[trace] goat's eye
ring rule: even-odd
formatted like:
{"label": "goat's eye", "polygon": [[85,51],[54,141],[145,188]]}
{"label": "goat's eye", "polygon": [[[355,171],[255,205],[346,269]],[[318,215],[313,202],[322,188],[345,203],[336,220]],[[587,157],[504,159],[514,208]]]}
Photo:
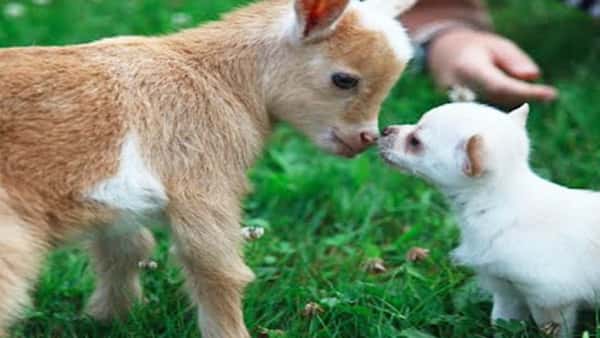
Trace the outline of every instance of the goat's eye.
{"label": "goat's eye", "polygon": [[335,73],[332,77],[332,81],[336,87],[337,87],[343,90],[349,90],[357,87],[360,81],[361,80],[357,77],[353,75],[346,73]]}

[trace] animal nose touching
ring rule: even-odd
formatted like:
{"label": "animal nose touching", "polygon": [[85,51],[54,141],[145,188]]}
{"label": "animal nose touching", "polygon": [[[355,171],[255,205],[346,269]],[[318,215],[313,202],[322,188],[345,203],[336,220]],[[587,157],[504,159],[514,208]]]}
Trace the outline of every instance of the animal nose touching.
{"label": "animal nose touching", "polygon": [[365,131],[360,133],[360,139],[362,146],[367,147],[371,146],[371,145],[375,144],[379,137],[376,133],[371,132],[367,131]]}
{"label": "animal nose touching", "polygon": [[393,125],[395,126],[388,126],[382,131],[382,135],[378,142],[380,150],[389,150],[397,146],[401,147],[400,146],[405,143],[410,130],[410,126]]}
{"label": "animal nose touching", "polygon": [[388,126],[390,127],[386,127],[383,131],[382,134],[384,137],[388,137],[393,136],[399,134],[400,130],[400,127],[396,126]]}
{"label": "animal nose touching", "polygon": [[389,126],[383,129],[382,135],[378,141],[379,152],[383,160],[392,165],[398,167],[402,167],[407,155],[411,153],[411,139],[414,138],[415,125],[393,125],[393,126]]}
{"label": "animal nose touching", "polygon": [[372,131],[363,131],[354,135],[345,141],[350,149],[350,155],[355,156],[363,152],[367,149],[376,144],[376,143],[379,138],[379,133]]}

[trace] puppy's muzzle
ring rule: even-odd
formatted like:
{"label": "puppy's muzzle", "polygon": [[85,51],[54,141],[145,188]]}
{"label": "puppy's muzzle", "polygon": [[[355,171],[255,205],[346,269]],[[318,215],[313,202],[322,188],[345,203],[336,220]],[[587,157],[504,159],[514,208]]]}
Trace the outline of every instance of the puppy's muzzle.
{"label": "puppy's muzzle", "polygon": [[378,139],[378,144],[380,151],[392,150],[400,134],[401,127],[397,126],[390,126],[385,128],[382,132],[382,137]]}

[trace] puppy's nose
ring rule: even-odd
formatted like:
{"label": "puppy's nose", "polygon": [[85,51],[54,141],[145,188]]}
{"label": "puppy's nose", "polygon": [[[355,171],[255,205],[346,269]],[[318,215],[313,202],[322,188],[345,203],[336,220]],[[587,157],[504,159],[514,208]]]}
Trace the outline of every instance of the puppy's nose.
{"label": "puppy's nose", "polygon": [[366,146],[372,145],[377,141],[378,137],[378,135],[372,132],[368,131],[365,131],[360,133],[360,139],[363,145]]}
{"label": "puppy's nose", "polygon": [[384,129],[382,134],[387,137],[393,134],[397,134],[400,132],[400,128],[398,127],[393,126],[389,126]]}

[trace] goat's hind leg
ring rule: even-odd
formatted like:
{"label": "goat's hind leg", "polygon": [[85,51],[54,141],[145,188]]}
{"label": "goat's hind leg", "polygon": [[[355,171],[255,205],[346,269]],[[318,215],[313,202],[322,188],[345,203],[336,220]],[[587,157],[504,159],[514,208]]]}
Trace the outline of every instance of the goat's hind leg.
{"label": "goat's hind leg", "polygon": [[142,290],[139,278],[139,263],[149,258],[154,247],[154,239],[152,234],[148,229],[141,227],[134,229],[121,230],[111,227],[101,232],[90,242],[90,251],[93,265],[96,272],[96,289],[88,304],[86,312],[98,320],[102,321],[121,318],[127,314],[134,303],[142,299]]}
{"label": "goat's hind leg", "polygon": [[36,280],[40,267],[48,248],[42,229],[36,231],[36,227],[23,221],[15,215],[8,212],[0,204],[0,336],[6,335],[10,326],[19,316],[23,308],[30,304],[29,293]]}

